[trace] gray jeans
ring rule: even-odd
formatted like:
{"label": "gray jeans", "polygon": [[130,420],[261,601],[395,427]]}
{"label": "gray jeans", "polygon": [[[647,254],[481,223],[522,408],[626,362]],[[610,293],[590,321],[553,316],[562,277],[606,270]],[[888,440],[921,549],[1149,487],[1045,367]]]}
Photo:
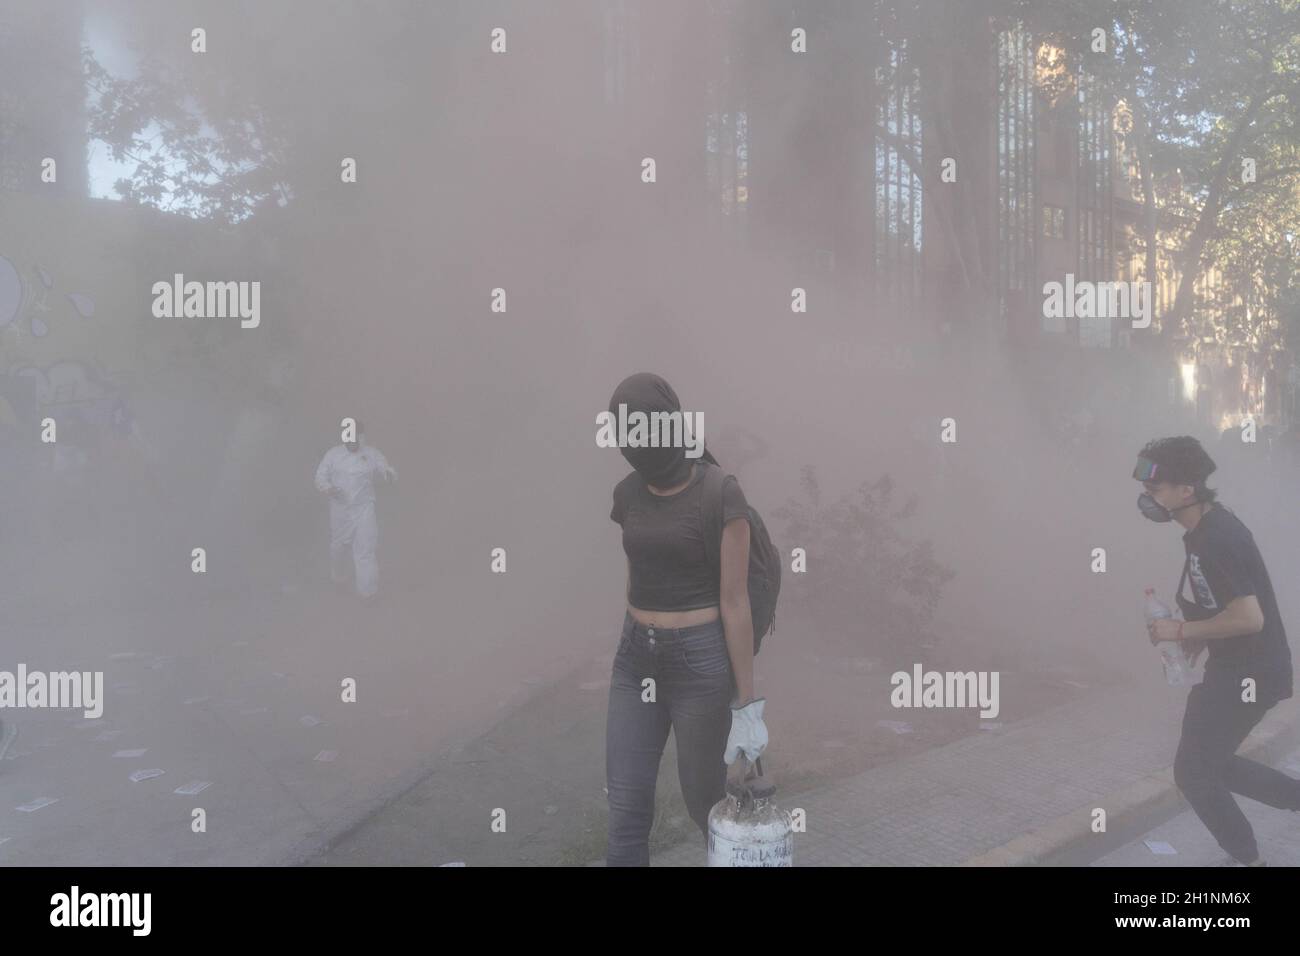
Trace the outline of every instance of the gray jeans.
{"label": "gray jeans", "polygon": [[[680,629],[648,628],[626,613],[612,674],[607,722],[606,755],[609,814],[607,866],[649,866],[649,836],[653,822],[658,769],[670,728],[676,737],[679,783],[689,814],[707,841],[707,817],[713,805],[725,796],[726,768],[723,757],[731,722],[730,705],[736,690],[721,620]],[[653,679],[653,698],[642,681]]]}

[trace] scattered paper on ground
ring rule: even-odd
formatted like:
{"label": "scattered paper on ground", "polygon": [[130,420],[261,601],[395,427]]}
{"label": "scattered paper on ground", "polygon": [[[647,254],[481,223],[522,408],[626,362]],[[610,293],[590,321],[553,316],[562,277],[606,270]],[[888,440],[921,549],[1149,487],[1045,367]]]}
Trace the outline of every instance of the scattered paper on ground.
{"label": "scattered paper on ground", "polygon": [[889,729],[896,734],[906,734],[914,731],[910,724],[904,721],[890,720],[878,720],[877,725]]}
{"label": "scattered paper on ground", "polygon": [[58,802],[58,798],[40,797],[26,804],[16,807],[19,812],[33,812]]}

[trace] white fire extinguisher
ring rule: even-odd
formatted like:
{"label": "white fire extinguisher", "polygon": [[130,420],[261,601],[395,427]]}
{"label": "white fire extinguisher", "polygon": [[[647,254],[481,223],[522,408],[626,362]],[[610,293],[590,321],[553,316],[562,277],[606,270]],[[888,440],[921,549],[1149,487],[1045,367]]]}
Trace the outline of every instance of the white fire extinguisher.
{"label": "white fire extinguisher", "polygon": [[772,799],[776,789],[775,785],[763,777],[761,759],[755,762],[757,775],[750,770],[741,783],[727,782],[726,795],[711,810],[708,820],[708,867],[791,867],[793,863],[793,832],[790,814],[776,806]]}

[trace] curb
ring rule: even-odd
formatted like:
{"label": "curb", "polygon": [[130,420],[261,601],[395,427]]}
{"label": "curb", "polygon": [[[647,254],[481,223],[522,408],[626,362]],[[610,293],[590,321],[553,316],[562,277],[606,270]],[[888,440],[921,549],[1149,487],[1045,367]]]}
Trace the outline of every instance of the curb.
{"label": "curb", "polygon": [[[1075,847],[1094,836],[1091,826],[1093,808],[1100,806],[1105,807],[1108,828],[1157,809],[1174,810],[1186,804],[1174,782],[1172,766],[1150,774],[1083,807],[1062,815],[999,846],[968,859],[959,866],[1031,866],[1041,864],[1046,858]],[[1263,722],[1253,730],[1238,753],[1247,757],[1257,757],[1300,741],[1300,697],[1293,697],[1278,704]]]}
{"label": "curb", "polygon": [[312,832],[300,838],[285,851],[275,853],[257,865],[286,866],[303,866],[328,852],[378,814],[396,802],[445,765],[468,746],[493,730],[520,708],[537,699],[584,666],[571,655],[565,655],[541,668],[538,675],[524,680],[522,686],[509,695],[498,711],[446,741],[435,753],[393,778],[372,796],[318,824]]}

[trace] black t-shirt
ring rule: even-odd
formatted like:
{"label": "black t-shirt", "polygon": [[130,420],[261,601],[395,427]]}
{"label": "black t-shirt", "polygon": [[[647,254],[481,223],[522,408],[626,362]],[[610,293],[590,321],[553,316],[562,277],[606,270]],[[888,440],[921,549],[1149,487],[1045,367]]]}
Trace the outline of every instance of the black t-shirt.
{"label": "black t-shirt", "polygon": [[[710,561],[706,550],[702,493],[706,469],[716,467],[702,460],[696,462],[692,479],[685,489],[668,496],[652,494],[639,474],[632,472],[614,488],[611,519],[623,526],[622,542],[629,561],[630,579],[629,604],[639,609],[666,611],[686,610],[719,605],[720,590],[718,570]],[[748,505],[735,477],[729,475],[722,485],[723,525],[735,517],[748,518]]]}
{"label": "black t-shirt", "polygon": [[1292,696],[1292,664],[1287,639],[1268,572],[1250,531],[1234,514],[1217,504],[1206,512],[1195,528],[1183,535],[1186,559],[1177,600],[1186,620],[1199,621],[1215,616],[1236,598],[1255,595],[1265,618],[1262,630],[1255,634],[1207,641],[1207,676],[1212,669],[1238,677],[1253,676],[1261,697],[1266,693],[1285,698]]}

